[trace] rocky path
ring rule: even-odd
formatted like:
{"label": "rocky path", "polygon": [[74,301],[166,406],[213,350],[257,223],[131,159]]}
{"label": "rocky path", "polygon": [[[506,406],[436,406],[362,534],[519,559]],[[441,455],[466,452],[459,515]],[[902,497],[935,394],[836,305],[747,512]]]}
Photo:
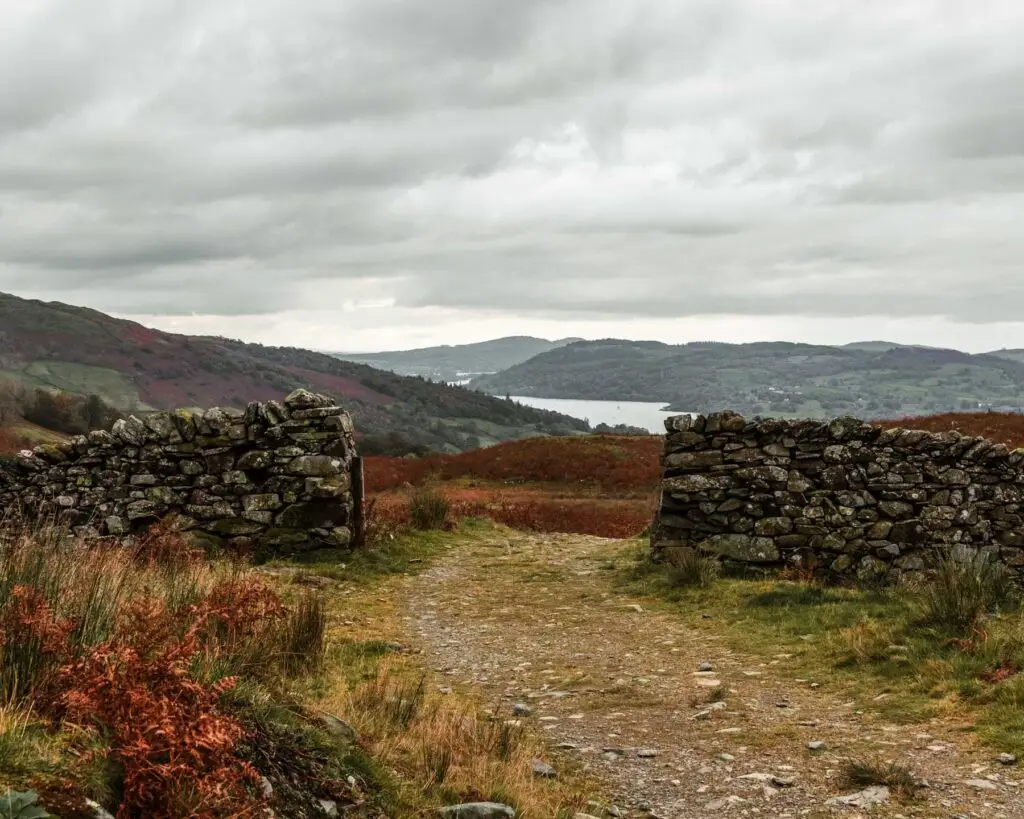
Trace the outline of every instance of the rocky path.
{"label": "rocky path", "polygon": [[[516,706],[550,738],[555,769],[569,756],[603,782],[614,802],[611,815],[681,819],[715,816],[824,817],[1024,817],[1024,769],[999,765],[990,749],[978,747],[966,735],[938,722],[914,726],[884,724],[798,679],[784,655],[757,658],[738,654],[705,632],[690,629],[678,614],[646,610],[646,602],[625,595],[614,583],[607,563],[622,554],[625,544],[585,536],[515,535],[474,540],[452,551],[436,566],[410,581],[404,592],[409,636],[423,650],[428,665],[449,680],[444,684],[478,690],[511,717]],[[872,807],[856,804],[885,796],[874,791],[850,799],[851,806],[829,801],[856,793],[839,779],[843,762],[851,757],[890,760],[905,764],[929,784],[913,800],[902,801],[894,795]],[[810,751],[809,743],[823,743],[820,750]]]}

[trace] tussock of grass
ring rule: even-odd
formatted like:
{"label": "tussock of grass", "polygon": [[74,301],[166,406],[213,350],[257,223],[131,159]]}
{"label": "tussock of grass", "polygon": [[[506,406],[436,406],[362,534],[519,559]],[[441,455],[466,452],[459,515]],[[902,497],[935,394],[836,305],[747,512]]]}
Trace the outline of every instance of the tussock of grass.
{"label": "tussock of grass", "polygon": [[907,766],[893,762],[882,762],[867,760],[852,760],[847,763],[843,772],[843,776],[849,786],[863,788],[873,786],[886,786],[895,794],[904,797],[913,795],[919,786],[919,780]]}
{"label": "tussock of grass", "polygon": [[696,587],[707,588],[718,580],[721,574],[721,565],[716,559],[700,554],[697,550],[689,548],[672,550],[667,556],[667,566],[666,570],[667,582],[674,588]]}
{"label": "tussock of grass", "polygon": [[421,488],[412,493],[409,499],[409,517],[412,525],[416,530],[426,531],[442,529],[448,520],[452,505],[444,495],[434,488]]}
{"label": "tussock of grass", "polygon": [[958,548],[939,562],[934,579],[923,588],[926,623],[957,633],[968,633],[985,616],[1015,602],[1014,590],[1007,570],[988,553],[976,550]]}

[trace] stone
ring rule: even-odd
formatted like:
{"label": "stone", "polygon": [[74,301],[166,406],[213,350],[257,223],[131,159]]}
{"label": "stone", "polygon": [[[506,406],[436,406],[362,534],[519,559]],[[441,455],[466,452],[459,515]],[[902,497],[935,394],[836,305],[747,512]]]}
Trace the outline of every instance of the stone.
{"label": "stone", "polygon": [[755,534],[761,536],[775,537],[788,534],[792,531],[793,523],[790,518],[780,516],[778,517],[768,517],[758,520],[755,526]]}
{"label": "stone", "polygon": [[344,745],[348,746],[353,745],[357,742],[357,735],[355,731],[348,723],[333,715],[329,714],[323,714],[319,716],[319,722],[322,728],[329,734]]}
{"label": "stone", "polygon": [[885,786],[871,786],[859,792],[827,800],[826,805],[839,807],[856,808],[869,808],[875,805],[882,804],[888,801],[890,797],[890,789]]}
{"label": "stone", "polygon": [[274,464],[274,457],[273,452],[264,450],[253,450],[242,455],[237,461],[235,465],[238,470],[261,470],[266,469]]}
{"label": "stone", "polygon": [[271,494],[257,494],[244,496],[242,500],[243,508],[246,512],[273,511],[281,508],[282,504],[281,498],[277,493]]}
{"label": "stone", "polygon": [[738,477],[750,481],[757,481],[768,483],[784,484],[788,482],[789,476],[789,472],[781,467],[767,465],[763,466],[747,467],[736,470],[734,474]]}
{"label": "stone", "polygon": [[739,534],[714,535],[700,543],[700,550],[710,552],[721,557],[744,562],[775,562],[779,560],[779,554],[774,542],[770,538],[760,537],[755,537]]}
{"label": "stone", "polygon": [[824,741],[817,740],[808,742],[807,746],[808,750],[813,751],[822,751],[827,748],[827,744]]}
{"label": "stone", "polygon": [[700,493],[731,487],[731,480],[724,476],[709,476],[698,474],[694,474],[663,479],[662,487],[665,492],[685,494]]}
{"label": "stone", "polygon": [[722,464],[723,460],[722,452],[715,450],[696,452],[682,452],[666,455],[664,462],[665,466],[672,469],[683,468],[699,469]]}
{"label": "stone", "polygon": [[997,787],[995,783],[986,779],[969,779],[964,781],[965,784],[978,790],[997,790]]}
{"label": "stone", "polygon": [[790,471],[787,483],[787,491],[795,494],[804,493],[813,488],[813,484],[805,477],[796,471]]}
{"label": "stone", "polygon": [[287,396],[284,401],[285,406],[290,410],[299,410],[333,406],[333,401],[329,398],[320,394],[316,394],[304,389],[297,389]]}
{"label": "stone", "polygon": [[710,672],[714,670],[713,663],[705,661],[700,664],[698,668],[699,672]]}
{"label": "stone", "polygon": [[534,776],[541,778],[557,778],[557,771],[550,765],[539,759],[534,759],[531,763],[531,769]]}
{"label": "stone", "polygon": [[512,712],[514,716],[521,717],[527,717],[533,714],[533,709],[523,703],[517,703],[513,705]]}
{"label": "stone", "polygon": [[329,456],[315,455],[304,455],[294,459],[288,464],[287,471],[294,475],[327,477],[340,474],[343,464],[341,460]]}
{"label": "stone", "polygon": [[848,463],[852,458],[852,454],[849,448],[843,445],[832,445],[825,448],[822,455],[824,462],[832,464],[841,464]]}
{"label": "stone", "polygon": [[336,817],[340,816],[338,806],[335,801],[326,799],[317,799],[316,802],[319,813],[320,813],[329,817]]}
{"label": "stone", "polygon": [[996,760],[1001,764],[1008,766],[1011,766],[1016,764],[1018,760],[1014,754],[1008,753],[1002,753],[997,756]]}
{"label": "stone", "polygon": [[438,811],[439,815],[448,819],[513,819],[516,815],[515,809],[510,806],[498,803],[486,802],[479,803],[468,803],[441,808]]}

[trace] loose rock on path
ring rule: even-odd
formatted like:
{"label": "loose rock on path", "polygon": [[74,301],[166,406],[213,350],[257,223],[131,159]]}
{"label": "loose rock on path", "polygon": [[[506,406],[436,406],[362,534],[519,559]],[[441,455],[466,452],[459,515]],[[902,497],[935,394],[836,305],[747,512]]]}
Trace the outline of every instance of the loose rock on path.
{"label": "loose rock on path", "polygon": [[[496,703],[502,714],[532,723],[550,738],[554,770],[568,756],[602,782],[622,816],[679,819],[714,816],[826,817],[830,816],[1024,818],[1024,771],[998,763],[995,753],[938,721],[920,725],[891,725],[800,681],[784,657],[745,657],[705,631],[692,630],[678,613],[660,612],[616,586],[608,561],[623,557],[630,544],[583,536],[513,534],[472,540],[451,551],[432,569],[408,580],[404,590],[410,638],[424,650],[426,663],[451,685],[479,691]],[[911,800],[841,782],[842,763],[851,758],[893,761],[909,766],[927,785]]]}

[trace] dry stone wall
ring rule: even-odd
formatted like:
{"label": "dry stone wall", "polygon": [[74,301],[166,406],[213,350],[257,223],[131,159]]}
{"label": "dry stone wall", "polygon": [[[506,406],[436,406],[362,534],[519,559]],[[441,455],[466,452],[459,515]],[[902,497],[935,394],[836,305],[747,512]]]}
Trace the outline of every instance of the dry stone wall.
{"label": "dry stone wall", "polygon": [[952,431],[938,434],[908,429],[882,429],[852,418],[818,421],[748,420],[732,412],[667,419],[660,506],[652,529],[651,544],[654,559],[667,558],[673,550],[694,548],[735,564],[767,568],[798,564],[837,577],[898,581],[925,572],[943,554],[962,546],[990,552],[1024,576],[1024,451]]}
{"label": "dry stone wall", "polygon": [[116,422],[110,431],[98,430],[61,444],[40,446],[22,453],[0,471],[0,507],[32,516],[61,515],[81,534],[118,535],[134,532],[163,517],[173,516],[177,525],[205,539],[266,554],[289,554],[320,548],[349,547],[359,541],[361,476],[350,416],[329,398],[298,389],[283,402],[252,403],[244,410],[217,407],[198,414],[185,411],[159,412]]}

